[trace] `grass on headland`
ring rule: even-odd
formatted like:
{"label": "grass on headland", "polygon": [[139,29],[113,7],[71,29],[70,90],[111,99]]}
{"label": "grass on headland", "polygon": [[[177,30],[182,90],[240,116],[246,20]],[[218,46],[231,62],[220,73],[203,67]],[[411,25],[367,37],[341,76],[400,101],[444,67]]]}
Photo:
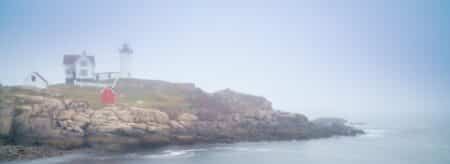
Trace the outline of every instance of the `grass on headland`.
{"label": "grass on headland", "polygon": [[[164,110],[185,110],[190,108],[190,105],[187,99],[188,93],[184,92],[183,89],[175,88],[171,85],[157,86],[161,84],[153,81],[147,81],[133,80],[129,80],[124,80],[120,81],[115,89],[119,96],[118,99],[118,103],[121,104],[140,107],[147,108],[156,108]],[[65,98],[88,102],[92,108],[100,108],[104,106],[100,101],[101,89],[103,88],[91,87],[80,87],[61,84],[53,85],[48,88],[50,92],[58,93]],[[136,84],[137,81],[143,84]]]}

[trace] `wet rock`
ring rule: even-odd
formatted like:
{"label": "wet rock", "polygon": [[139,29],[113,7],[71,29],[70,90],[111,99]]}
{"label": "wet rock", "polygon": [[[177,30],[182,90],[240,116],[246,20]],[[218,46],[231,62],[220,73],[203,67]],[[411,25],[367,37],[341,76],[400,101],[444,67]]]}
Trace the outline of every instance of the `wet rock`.
{"label": "wet rock", "polygon": [[65,152],[63,151],[62,151],[47,147],[28,147],[24,146],[8,145],[2,145],[4,146],[0,146],[0,161],[20,160],[29,159],[41,158],[46,157],[57,156],[61,155]]}

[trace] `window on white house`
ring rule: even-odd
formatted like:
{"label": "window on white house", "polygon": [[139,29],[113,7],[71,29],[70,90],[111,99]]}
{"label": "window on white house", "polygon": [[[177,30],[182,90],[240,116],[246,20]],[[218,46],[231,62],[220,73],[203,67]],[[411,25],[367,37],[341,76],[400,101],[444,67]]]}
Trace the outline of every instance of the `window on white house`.
{"label": "window on white house", "polygon": [[80,69],[80,73],[79,71],[80,76],[87,76],[88,75],[88,71],[84,69],[82,69],[81,71]]}
{"label": "window on white house", "polygon": [[84,60],[82,61],[81,61],[80,65],[83,67],[87,66],[87,62]]}

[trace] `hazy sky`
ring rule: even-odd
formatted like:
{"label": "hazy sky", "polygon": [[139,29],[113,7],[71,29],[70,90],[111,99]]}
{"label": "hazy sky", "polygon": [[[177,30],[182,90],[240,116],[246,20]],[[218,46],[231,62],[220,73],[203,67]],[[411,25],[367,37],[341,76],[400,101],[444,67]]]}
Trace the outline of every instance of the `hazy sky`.
{"label": "hazy sky", "polygon": [[89,0],[67,1],[1,0],[0,5],[0,83],[12,85],[21,83],[28,72],[37,71],[44,75],[51,83],[63,82],[62,55],[80,53],[85,50],[97,58],[97,71],[118,71],[118,50],[123,42],[128,42],[134,50],[134,74],[138,77],[176,82],[193,82],[199,87],[209,92],[227,88],[266,97],[272,101],[275,108],[290,111],[301,112],[313,117],[324,116],[339,116],[356,120],[387,118],[393,120],[406,117],[408,121],[419,122],[448,118],[450,103],[450,4],[446,1],[416,1],[412,0],[396,1],[387,0],[359,1],[302,1],[298,0],[286,1],[245,1],[241,0],[213,1],[133,1],[117,0],[97,1]]}

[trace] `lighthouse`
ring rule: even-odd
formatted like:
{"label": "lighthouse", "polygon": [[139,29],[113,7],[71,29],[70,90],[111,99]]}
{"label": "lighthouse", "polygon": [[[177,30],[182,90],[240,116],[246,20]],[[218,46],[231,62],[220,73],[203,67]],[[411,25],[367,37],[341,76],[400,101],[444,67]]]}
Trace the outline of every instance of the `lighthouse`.
{"label": "lighthouse", "polygon": [[131,78],[131,66],[133,50],[129,47],[129,45],[125,43],[126,44],[123,44],[121,49],[119,49],[120,61],[120,74],[121,78]]}

